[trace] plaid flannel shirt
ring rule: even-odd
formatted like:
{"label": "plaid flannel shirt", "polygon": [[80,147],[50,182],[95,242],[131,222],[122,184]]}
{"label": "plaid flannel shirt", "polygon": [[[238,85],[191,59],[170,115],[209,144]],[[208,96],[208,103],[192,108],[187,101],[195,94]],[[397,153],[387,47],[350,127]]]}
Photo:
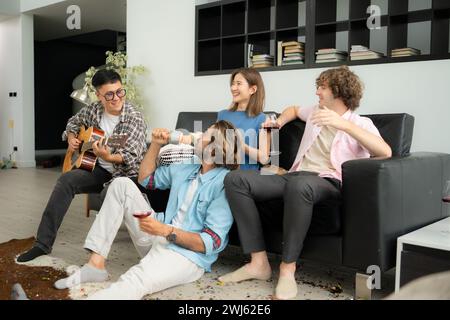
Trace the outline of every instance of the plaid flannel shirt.
{"label": "plaid flannel shirt", "polygon": [[[144,156],[147,148],[146,143],[146,132],[147,127],[141,112],[129,103],[125,101],[123,107],[119,122],[114,129],[113,134],[127,134],[128,138],[124,146],[120,148],[112,148],[111,153],[121,155],[123,159],[123,163],[119,164],[113,164],[114,169],[113,178],[121,176],[133,177],[138,175],[140,163]],[[98,128],[104,112],[104,108],[101,102],[96,102],[83,108],[75,115],[69,119],[65,130],[62,135],[62,140],[66,142],[68,133],[72,133],[78,135],[81,126]]]}

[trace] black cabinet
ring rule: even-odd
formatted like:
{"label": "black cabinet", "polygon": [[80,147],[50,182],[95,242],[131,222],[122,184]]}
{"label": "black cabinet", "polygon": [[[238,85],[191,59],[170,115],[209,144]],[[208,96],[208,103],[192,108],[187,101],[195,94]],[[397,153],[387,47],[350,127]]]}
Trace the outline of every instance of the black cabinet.
{"label": "black cabinet", "polygon": [[[266,71],[333,66],[344,64],[354,65],[445,59],[450,59],[449,41],[450,1],[444,0],[288,0],[225,0],[196,6],[196,36],[195,75],[205,75],[229,73],[232,69],[248,66],[251,61],[250,55],[267,55],[274,64],[260,69]],[[280,43],[293,42],[300,42],[303,63],[299,64],[285,65],[279,64],[283,55]],[[340,56],[338,60],[331,62],[328,58],[333,57],[334,52]],[[328,57],[324,60],[319,59],[320,52]]]}

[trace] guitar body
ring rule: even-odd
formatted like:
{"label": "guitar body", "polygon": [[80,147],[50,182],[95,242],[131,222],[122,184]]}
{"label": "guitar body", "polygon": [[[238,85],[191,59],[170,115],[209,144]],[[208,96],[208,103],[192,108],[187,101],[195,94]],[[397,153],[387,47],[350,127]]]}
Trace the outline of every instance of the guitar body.
{"label": "guitar body", "polygon": [[92,127],[86,129],[83,127],[81,127],[80,132],[77,138],[81,141],[80,145],[78,150],[74,152],[68,149],[64,160],[63,167],[63,173],[70,171],[77,168],[89,171],[93,171],[95,167],[97,156],[93,153],[91,149],[83,150],[83,145],[97,141],[104,137],[104,133],[102,130]]}

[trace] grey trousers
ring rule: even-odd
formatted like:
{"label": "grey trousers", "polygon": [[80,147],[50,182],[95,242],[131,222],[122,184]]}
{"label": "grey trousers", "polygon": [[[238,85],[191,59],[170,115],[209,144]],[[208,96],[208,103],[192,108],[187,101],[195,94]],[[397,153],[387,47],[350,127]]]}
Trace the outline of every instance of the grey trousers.
{"label": "grey trousers", "polygon": [[97,165],[92,172],[76,169],[63,174],[59,177],[43,213],[37,234],[37,239],[35,245],[43,250],[47,253],[51,252],[59,228],[73,199],[76,194],[87,193],[97,193],[102,191],[104,183],[108,182],[112,176],[108,171]]}
{"label": "grey trousers", "polygon": [[[107,187],[104,187],[104,184],[110,181],[113,175],[98,165],[97,164],[92,172],[76,169],[63,174],[59,177],[43,213],[37,234],[37,239],[35,245],[43,250],[47,253],[51,252],[59,228],[73,199],[76,194],[87,193],[101,193],[102,200],[106,195]],[[137,176],[129,178],[137,185],[142,192],[146,190],[137,183]]]}
{"label": "grey trousers", "polygon": [[224,180],[226,195],[235,220],[237,224],[239,236],[244,253],[260,252],[265,250],[265,245],[261,220],[257,209],[256,202],[266,201],[274,199],[283,199],[284,203],[283,222],[283,242],[282,261],[286,263],[295,262],[300,255],[307,232],[310,227],[314,204],[327,200],[340,201],[341,196],[339,180],[322,178],[315,173],[309,172],[296,172],[283,175],[261,175],[259,171],[247,170],[237,170],[229,173]]}

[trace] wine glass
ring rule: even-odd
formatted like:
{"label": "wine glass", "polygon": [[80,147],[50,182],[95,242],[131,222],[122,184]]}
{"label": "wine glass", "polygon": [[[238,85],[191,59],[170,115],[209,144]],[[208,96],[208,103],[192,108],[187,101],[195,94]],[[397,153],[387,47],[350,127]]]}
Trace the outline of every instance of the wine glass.
{"label": "wine glass", "polygon": [[[153,237],[149,234],[142,231],[142,232],[146,234],[142,236],[136,240],[136,244],[140,246],[148,246],[152,244]],[[152,212],[150,211],[140,211],[133,213],[134,218],[143,219],[151,215]]]}
{"label": "wine glass", "polygon": [[443,190],[442,201],[448,203],[450,203],[450,180],[447,180]]}
{"label": "wine glass", "polygon": [[278,132],[272,132],[272,130],[277,131],[275,130],[279,130],[280,126],[277,121],[277,115],[272,113],[267,115],[266,120],[263,125],[263,129],[267,130],[267,132],[271,134],[271,150],[269,153],[270,156],[278,156],[282,153],[278,150]]}
{"label": "wine glass", "polygon": [[267,130],[270,133],[272,129],[279,129],[279,125],[276,120],[277,120],[277,118],[276,114],[269,114],[266,116],[266,120],[263,125],[263,129]]}
{"label": "wine glass", "polygon": [[[444,186],[442,196],[442,201],[445,203],[450,204],[450,180],[447,180]],[[450,233],[450,227],[448,224],[446,228],[447,229],[440,231],[443,233],[447,235],[449,235]],[[448,211],[448,208],[447,209]]]}

